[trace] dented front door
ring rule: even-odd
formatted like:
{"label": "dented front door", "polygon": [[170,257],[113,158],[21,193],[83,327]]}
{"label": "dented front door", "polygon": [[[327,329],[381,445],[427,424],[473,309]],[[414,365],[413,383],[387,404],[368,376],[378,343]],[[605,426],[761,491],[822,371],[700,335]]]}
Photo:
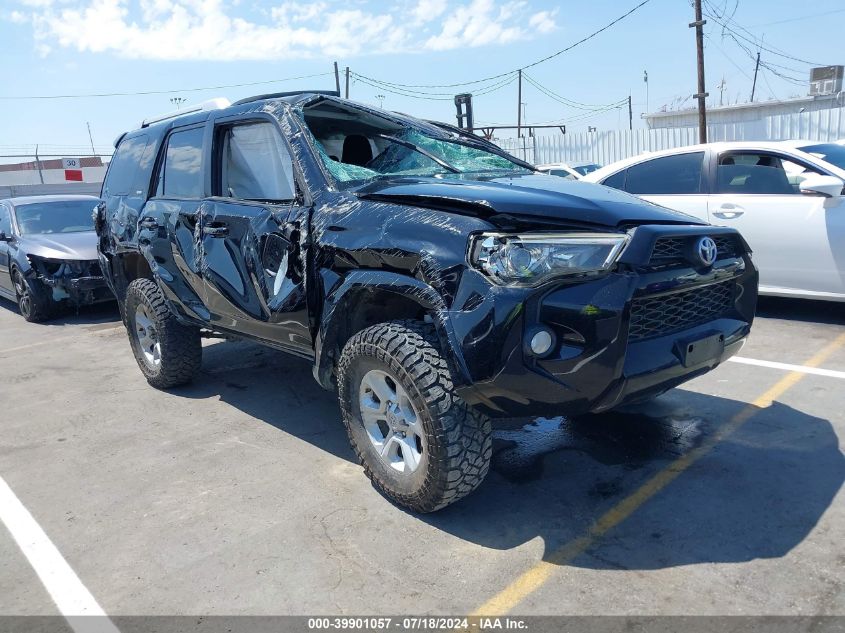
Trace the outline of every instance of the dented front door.
{"label": "dented front door", "polygon": [[207,304],[215,328],[234,330],[276,343],[295,351],[311,354],[312,346],[308,328],[297,219],[301,210],[292,204],[274,205],[220,198],[206,201],[208,213],[203,213],[201,231],[203,266]]}

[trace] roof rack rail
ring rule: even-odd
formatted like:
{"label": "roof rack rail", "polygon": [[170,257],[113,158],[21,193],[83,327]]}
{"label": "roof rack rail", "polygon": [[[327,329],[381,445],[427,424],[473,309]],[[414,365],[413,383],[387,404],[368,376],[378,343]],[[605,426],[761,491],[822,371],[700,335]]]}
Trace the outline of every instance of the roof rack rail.
{"label": "roof rack rail", "polygon": [[182,116],[187,114],[199,112],[223,109],[229,107],[231,104],[227,98],[216,98],[202,102],[194,106],[190,106],[163,114],[144,119],[141,124],[142,128],[147,127],[155,123]]}
{"label": "roof rack rail", "polygon": [[310,94],[340,97],[340,92],[336,90],[302,90],[298,91],[294,91],[262,94],[246,98],[236,101],[233,105],[235,106],[262,100],[276,98],[280,98]]}

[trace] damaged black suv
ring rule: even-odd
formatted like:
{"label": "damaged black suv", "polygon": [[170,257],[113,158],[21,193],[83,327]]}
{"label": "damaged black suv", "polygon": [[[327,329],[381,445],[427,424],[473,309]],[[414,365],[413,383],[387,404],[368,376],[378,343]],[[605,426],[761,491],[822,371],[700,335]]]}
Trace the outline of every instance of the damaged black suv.
{"label": "damaged black suv", "polygon": [[201,334],[251,339],[312,361],[315,380],[328,389],[337,389],[343,421],[367,475],[387,496],[417,511],[435,511],[473,491],[486,476],[491,458],[491,421],[500,418],[597,412],[656,395],[714,367],[739,350],[750,330],[757,296],[757,274],[745,242],[735,230],[712,226],[605,187],[543,175],[485,140],[448,125],[423,121],[319,93],[291,93],[245,99],[230,106],[218,101],[150,120],[120,138],[104,184],[97,224],[101,265],[118,299],[137,363],[151,385],[164,389],[190,381],[201,366]]}

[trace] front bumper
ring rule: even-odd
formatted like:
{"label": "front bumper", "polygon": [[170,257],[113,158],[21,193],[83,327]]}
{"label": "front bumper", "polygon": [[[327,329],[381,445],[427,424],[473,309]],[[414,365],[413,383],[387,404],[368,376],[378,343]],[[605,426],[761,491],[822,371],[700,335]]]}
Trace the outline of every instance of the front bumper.
{"label": "front bumper", "polygon": [[[746,253],[722,260],[706,272],[682,265],[655,268],[622,264],[617,271],[600,279],[531,292],[507,288],[489,288],[483,294],[477,285],[487,283],[480,274],[462,281],[469,295],[486,297],[479,305],[468,304],[474,309],[453,311],[450,317],[471,382],[456,388],[463,399],[490,417],[508,417],[570,415],[606,410],[662,392],[709,371],[740,350],[751,328],[757,299],[757,272]],[[708,305],[694,306],[702,312],[678,318],[676,307],[683,296],[721,296],[721,307],[708,314]],[[542,359],[531,353],[526,341],[539,326],[553,333],[556,344]],[[646,324],[632,314],[638,301],[647,300],[649,305],[667,305],[666,323]],[[704,356],[688,354],[685,349],[701,341],[715,341],[717,346]],[[729,295],[716,293],[712,289],[729,290]],[[465,305],[459,296],[456,305]]]}
{"label": "front bumper", "polygon": [[109,301],[115,299],[103,276],[87,276],[89,277],[66,278],[41,278],[42,282],[52,290],[52,300],[56,302],[67,301],[76,306],[90,305]]}

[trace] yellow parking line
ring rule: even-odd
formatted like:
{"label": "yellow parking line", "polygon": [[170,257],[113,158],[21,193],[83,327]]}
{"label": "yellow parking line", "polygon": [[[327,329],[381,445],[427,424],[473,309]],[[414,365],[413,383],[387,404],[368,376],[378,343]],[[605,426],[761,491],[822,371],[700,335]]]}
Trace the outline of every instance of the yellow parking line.
{"label": "yellow parking line", "polygon": [[[682,473],[709,452],[718,443],[736,431],[760,409],[769,406],[804,377],[805,373],[796,371],[788,374],[736,414],[698,447],[669,464],[631,494],[609,510],[597,520],[585,534],[567,543],[521,575],[509,585],[475,610],[473,616],[495,616],[507,614],[523,600],[547,582],[556,568],[569,562],[587,550],[594,542],[634,513],[637,509],[663,489]],[[817,367],[845,344],[845,334],[842,334],[806,362],[803,367]]]}

